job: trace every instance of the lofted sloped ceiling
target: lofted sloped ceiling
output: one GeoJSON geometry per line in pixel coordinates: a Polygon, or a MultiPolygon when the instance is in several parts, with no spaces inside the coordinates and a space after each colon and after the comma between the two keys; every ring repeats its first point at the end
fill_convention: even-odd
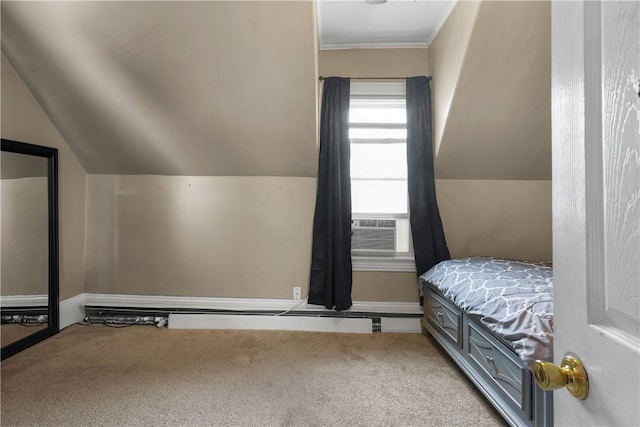
{"type": "MultiPolygon", "coordinates": [[[[550,1],[483,1],[478,5],[459,2],[455,8],[468,8],[468,15],[476,17],[469,32],[444,26],[442,36],[447,31],[457,34],[468,33],[468,40],[459,43],[464,52],[455,69],[444,69],[449,75],[458,74],[457,81],[447,89],[450,93],[437,93],[442,76],[434,74],[434,99],[450,99],[450,106],[437,106],[446,117],[436,121],[435,137],[436,153],[436,177],[448,179],[551,180],[551,14],[550,1]]],[[[446,40],[439,41],[440,33],[432,45],[434,54],[438,51],[438,43],[449,46],[446,40]]],[[[467,10],[453,10],[451,17],[461,16],[467,10]]],[[[432,60],[432,69],[437,70],[439,62],[432,60]]]]}
{"type": "Polygon", "coordinates": [[[316,39],[314,5],[312,1],[112,2],[2,2],[2,50],[73,150],[88,173],[109,174],[211,175],[228,176],[315,176],[317,168],[316,121],[317,96],[316,39]]]}

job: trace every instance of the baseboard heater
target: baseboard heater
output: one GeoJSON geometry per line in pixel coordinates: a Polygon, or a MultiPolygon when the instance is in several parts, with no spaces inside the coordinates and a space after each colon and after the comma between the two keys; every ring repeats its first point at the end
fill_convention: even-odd
{"type": "Polygon", "coordinates": [[[18,324],[30,326],[40,325],[44,325],[48,324],[48,314],[40,315],[16,314],[10,315],[6,315],[3,313],[0,317],[0,324],[4,325],[9,324],[18,324]]]}
{"type": "Polygon", "coordinates": [[[373,320],[369,318],[323,317],[283,316],[248,315],[226,314],[183,314],[177,313],[169,315],[168,324],[168,329],[217,329],[262,330],[308,331],[323,332],[358,333],[373,333],[373,320]]]}
{"type": "Polygon", "coordinates": [[[252,311],[208,310],[120,307],[107,307],[85,306],[85,323],[99,323],[112,325],[155,324],[162,327],[168,321],[168,329],[210,329],[273,330],[361,333],[384,332],[421,333],[420,314],[406,313],[327,312],[299,311],[284,312],[274,311],[252,311]]]}
{"type": "Polygon", "coordinates": [[[14,324],[31,325],[48,324],[48,307],[34,307],[30,306],[28,307],[2,307],[0,310],[0,324],[14,324]]]}

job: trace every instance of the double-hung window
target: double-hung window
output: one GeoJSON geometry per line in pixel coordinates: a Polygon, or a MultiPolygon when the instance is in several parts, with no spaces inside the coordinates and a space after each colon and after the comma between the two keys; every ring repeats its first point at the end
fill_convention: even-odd
{"type": "Polygon", "coordinates": [[[405,82],[355,82],[351,81],[349,120],[349,133],[351,153],[352,233],[352,251],[355,269],[394,270],[412,270],[412,251],[409,220],[407,176],[407,126],[405,82]],[[371,268],[357,268],[365,264],[371,268]]]}

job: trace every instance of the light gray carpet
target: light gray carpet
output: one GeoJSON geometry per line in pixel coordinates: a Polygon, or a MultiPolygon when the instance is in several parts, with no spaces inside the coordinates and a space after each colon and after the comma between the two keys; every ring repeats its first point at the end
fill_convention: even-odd
{"type": "Polygon", "coordinates": [[[220,331],[159,329],[153,326],[137,326],[118,329],[101,326],[76,326],[65,329],[62,333],[1,363],[1,425],[97,426],[136,425],[159,426],[258,425],[318,425],[504,426],[502,419],[430,339],[418,334],[373,334],[367,335],[269,331],[220,331]]]}

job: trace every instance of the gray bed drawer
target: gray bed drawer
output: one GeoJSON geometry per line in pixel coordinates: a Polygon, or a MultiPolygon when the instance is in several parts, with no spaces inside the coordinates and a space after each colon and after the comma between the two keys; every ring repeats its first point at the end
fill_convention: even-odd
{"type": "Polygon", "coordinates": [[[515,354],[510,354],[499,341],[470,321],[468,325],[469,340],[468,349],[469,360],[487,374],[489,380],[497,389],[502,390],[513,405],[523,411],[526,417],[530,417],[531,413],[530,402],[531,402],[529,377],[523,363],[515,354]]]}
{"type": "Polygon", "coordinates": [[[432,324],[439,329],[455,343],[460,348],[462,348],[461,329],[461,312],[453,305],[432,291],[429,291],[424,306],[425,318],[432,324]]]}

